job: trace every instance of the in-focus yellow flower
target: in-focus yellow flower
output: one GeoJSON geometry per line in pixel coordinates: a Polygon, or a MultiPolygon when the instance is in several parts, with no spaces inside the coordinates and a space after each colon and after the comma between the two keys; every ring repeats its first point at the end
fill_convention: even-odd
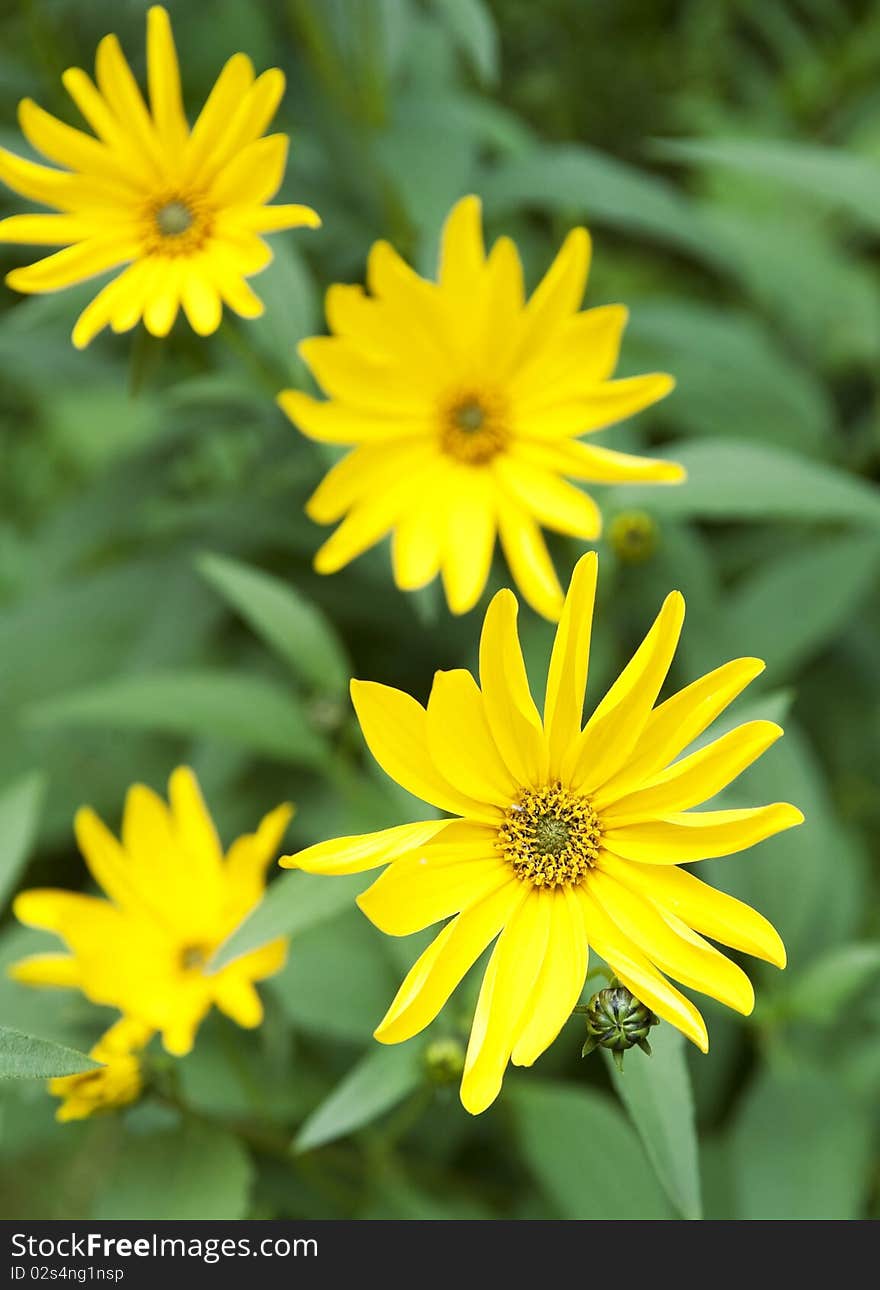
{"type": "Polygon", "coordinates": [[[516,583],[536,612],[557,620],[564,598],[540,526],[590,541],[600,536],[602,518],[594,500],[563,477],[598,483],[681,481],[685,471],[672,463],[626,455],[580,442],[577,436],[607,427],[660,399],[674,387],[671,377],[660,373],[611,381],[628,312],[619,304],[579,312],[590,260],[590,238],[583,227],[571,231],[542,282],[526,301],[517,246],[505,236],[485,255],[479,200],[472,195],[457,203],[445,223],[437,284],[418,277],[385,241],[374,244],[367,265],[368,297],[359,286],[332,285],[326,296],[327,320],[333,335],[304,340],[299,351],[330,400],[323,403],[292,389],[278,396],[282,408],[307,436],[325,442],[358,445],[329,472],[306,506],[309,516],[320,524],[344,520],[316,555],[316,570],[332,574],[392,531],[393,578],[403,591],[423,587],[440,571],[451,611],[459,614],[474,607],[487,581],[497,533],[516,583]]]}
{"type": "Polygon", "coordinates": [[[260,234],[321,222],[314,210],[302,205],[266,206],[282,183],[289,141],[283,133],[262,137],[284,92],[284,76],[274,68],[257,77],[248,56],[238,53],[227,62],[191,131],[184,113],[177,58],[169,19],[165,9],[154,5],[147,14],[148,108],[114,34],[102,39],[96,54],[96,83],[80,68],[67,69],[62,81],[94,135],[72,128],[25,98],[19,106],[19,123],[30,144],[62,170],[34,164],[0,148],[0,179],[19,194],[60,213],[15,215],[0,222],[0,240],[66,248],[7,275],[8,285],[23,293],[52,292],[126,264],[127,268],[100,291],[77,320],[72,341],[81,349],[108,323],[117,333],[132,329],[142,317],[148,332],[165,337],[182,307],[194,330],[205,336],[218,328],[224,303],[245,318],[257,317],[264,308],[245,280],[269,264],[272,253],[260,234]]]}
{"type": "Polygon", "coordinates": [[[279,938],[212,973],[210,960],[215,950],[263,898],[266,871],[276,854],[293,810],[282,804],[264,818],[255,833],[241,836],[224,855],[192,770],[180,768],[170,777],[170,807],[145,785],[135,785],[127,792],[120,843],[89,807],[78,811],[75,822],[76,837],[92,876],[110,899],[55,889],[34,889],[18,894],[12,909],[22,923],[57,933],[71,954],[38,954],[19,961],[10,969],[13,978],[31,985],[79,988],[94,1003],[116,1007],[130,1019],[161,1033],[166,1050],[180,1056],[191,1050],[198,1025],[214,1005],[244,1028],[258,1026],[264,1013],[254,983],[277,972],[285,962],[287,941],[279,938]]]}
{"type": "Polygon", "coordinates": [[[405,1041],[433,1021],[465,974],[497,936],[477,1003],[461,1087],[462,1104],[475,1114],[497,1097],[508,1061],[529,1066],[551,1044],[581,995],[590,944],[639,999],[705,1051],[709,1043],[703,1017],[663,973],[746,1014],[755,1000],[748,976],[697,933],[784,967],[785,950],[773,926],[748,906],[700,881],[679,864],[737,852],[802,821],[802,813],[789,804],[695,812],[688,809],[713,797],[783,733],[772,721],[749,721],[687,756],[675,760],[764,667],[753,657],[730,661],[654,707],[677,645],[685,611],[682,596],[671,592],[637,652],[582,728],[597,560],[591,552],[575,568],[552,652],[542,720],[530,693],[516,629],[517,601],[508,589],[497,593],[487,611],[480,644],[480,686],[465,669],[436,673],[427,709],[403,692],[371,682],[353,681],[352,698],[368,747],[385,772],[415,795],[455,816],[322,843],[280,862],[312,872],[342,874],[390,865],[357,902],[378,928],[391,935],[409,935],[443,919],[450,920],[408,974],[375,1035],[384,1044],[405,1041]]]}
{"type": "Polygon", "coordinates": [[[103,1035],[89,1055],[103,1064],[98,1068],[78,1074],[51,1079],[48,1083],[50,1093],[63,1100],[56,1112],[56,1119],[62,1122],[87,1118],[95,1113],[112,1110],[134,1102],[142,1093],[143,1083],[141,1063],[137,1053],[148,1043],[152,1030],[127,1018],[122,1018],[103,1035]]]}

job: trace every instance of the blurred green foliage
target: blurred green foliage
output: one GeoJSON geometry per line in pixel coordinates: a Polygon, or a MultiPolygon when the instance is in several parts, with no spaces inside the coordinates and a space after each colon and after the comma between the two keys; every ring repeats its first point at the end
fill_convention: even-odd
{"type": "MultiPolygon", "coordinates": [[[[880,1216],[880,873],[880,746],[880,414],[880,4],[875,0],[490,0],[217,0],[207,7],[171,1],[188,103],[196,111],[224,60],[239,49],[289,75],[278,124],[293,137],[283,198],[318,208],[323,230],[275,237],[275,262],[258,280],[267,315],[200,341],[180,325],[166,344],[104,335],[81,355],[69,343],[70,326],[94,285],[43,298],[2,297],[0,420],[0,886],[84,883],[70,819],[84,801],[116,824],[127,784],[140,779],[160,789],[178,762],[193,764],[226,838],[248,828],[280,799],[298,802],[290,846],[416,818],[421,808],[369,763],[347,701],[348,672],[426,695],[435,668],[474,664],[481,610],[453,621],[432,590],[406,597],[392,588],[385,549],[324,580],[309,568],[321,536],[302,506],[332,456],[294,433],[272,401],[281,386],[307,382],[294,345],[322,327],[321,294],[330,281],[361,281],[368,244],[383,235],[429,272],[443,215],[463,191],[482,193],[490,232],[515,235],[533,282],[572,222],[587,222],[596,244],[588,304],[624,300],[631,308],[623,371],[665,368],[680,382],[674,397],[602,439],[623,450],[653,444],[691,469],[684,488],[600,490],[605,519],[636,508],[654,518],[660,539],[650,559],[629,563],[605,545],[590,692],[595,699],[674,585],[689,601],[676,685],[740,652],[765,656],[769,667],[735,715],[786,715],[787,737],[727,795],[731,804],[787,798],[805,809],[807,825],[739,858],[705,863],[702,875],[760,907],[779,926],[791,954],[786,974],[751,963],[760,1003],[747,1022],[709,1006],[710,1056],[687,1052],[660,1027],[654,1060],[633,1052],[622,1103],[600,1057],[581,1063],[577,1018],[531,1072],[510,1074],[501,1100],[476,1121],[426,1071],[427,1044],[464,1035],[474,994],[467,984],[429,1033],[396,1050],[379,1049],[369,1037],[419,945],[381,937],[351,904],[358,882],[279,875],[263,910],[237,934],[239,948],[285,929],[295,933],[288,968],[265,987],[267,1022],[248,1038],[214,1018],[176,1071],[177,1094],[95,1122],[58,1127],[44,1086],[27,1080],[2,1085],[0,1206],[18,1217],[657,1217],[700,1213],[696,1117],[703,1214],[723,1218],[880,1216]]],[[[114,30],[142,75],[145,5],[139,0],[10,0],[0,15],[0,143],[21,151],[15,103],[26,94],[72,121],[59,76],[69,64],[90,65],[99,37],[114,30]]],[[[1,981],[0,1023],[83,1051],[105,1020],[81,998],[1,981]]],[[[552,633],[526,611],[522,629],[530,668],[539,677],[552,633]]],[[[0,936],[2,966],[46,940],[5,919],[0,936]]],[[[580,551],[562,539],[554,550],[566,575],[580,551]]],[[[3,248],[4,269],[26,261],[28,248],[3,248]]],[[[22,206],[2,193],[3,214],[22,206]]]]}

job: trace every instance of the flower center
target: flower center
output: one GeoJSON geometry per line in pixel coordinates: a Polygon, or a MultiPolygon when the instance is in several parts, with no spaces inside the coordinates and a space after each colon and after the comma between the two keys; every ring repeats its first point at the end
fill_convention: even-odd
{"type": "Polygon", "coordinates": [[[509,434],[504,423],[504,410],[497,399],[485,393],[460,392],[440,412],[440,439],[442,449],[449,455],[469,465],[483,465],[497,455],[507,445],[509,434]]]}
{"type": "Polygon", "coordinates": [[[166,256],[185,256],[194,254],[201,248],[211,232],[212,220],[210,211],[198,195],[182,195],[171,192],[150,201],[144,210],[143,231],[144,248],[147,253],[160,254],[166,256]]]}
{"type": "Polygon", "coordinates": [[[179,966],[182,971],[188,971],[201,970],[206,964],[210,955],[210,947],[195,944],[183,947],[179,957],[179,966]]]}
{"type": "Polygon", "coordinates": [[[163,236],[178,236],[186,232],[193,224],[194,218],[192,213],[186,204],[178,200],[168,202],[156,210],[155,217],[156,223],[163,236]]]}
{"type": "Polygon", "coordinates": [[[563,885],[578,886],[598,859],[601,834],[599,820],[588,799],[571,793],[557,783],[537,790],[523,790],[518,799],[508,810],[498,831],[497,848],[511,865],[517,877],[539,888],[552,888],[563,885]]]}

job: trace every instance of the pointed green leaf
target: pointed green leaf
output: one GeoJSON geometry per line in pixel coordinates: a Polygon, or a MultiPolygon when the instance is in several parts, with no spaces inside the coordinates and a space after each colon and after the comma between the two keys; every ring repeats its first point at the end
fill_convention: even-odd
{"type": "Polygon", "coordinates": [[[0,1079],[44,1079],[81,1073],[99,1067],[99,1063],[77,1050],[6,1027],[0,1027],[0,1079]]]}
{"type": "Polygon", "coordinates": [[[329,1096],[305,1121],[296,1138],[294,1148],[297,1153],[312,1149],[350,1133],[370,1123],[390,1110],[417,1087],[423,1079],[418,1060],[418,1047],[408,1044],[374,1048],[351,1070],[329,1096]]]}
{"type": "Polygon", "coordinates": [[[75,725],[147,730],[195,738],[211,738],[234,744],[252,752],[299,765],[318,766],[326,760],[326,746],[310,727],[301,705],[289,691],[262,677],[218,670],[181,670],[124,677],[56,698],[36,706],[29,711],[30,722],[43,728],[75,725]]]}
{"type": "Polygon", "coordinates": [[[701,1217],[701,1192],[693,1097],[682,1035],[668,1023],[651,1031],[651,1057],[636,1049],[627,1052],[623,1072],[617,1072],[609,1062],[614,1085],[633,1122],[655,1171],[669,1198],[684,1218],[697,1219],[701,1217]]]}
{"type": "Polygon", "coordinates": [[[256,569],[229,558],[208,554],[197,562],[203,575],[240,614],[265,642],[300,678],[321,691],[347,695],[351,666],[332,626],[318,609],[302,597],[294,587],[256,569]]]}
{"type": "Polygon", "coordinates": [[[37,831],[39,815],[46,787],[45,777],[38,771],[21,777],[0,791],[0,908],[4,904],[9,894],[14,888],[27,859],[37,831]]]}

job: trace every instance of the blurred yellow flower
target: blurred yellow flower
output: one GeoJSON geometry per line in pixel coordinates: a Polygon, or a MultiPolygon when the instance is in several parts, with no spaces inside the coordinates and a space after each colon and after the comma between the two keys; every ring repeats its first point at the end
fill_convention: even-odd
{"type": "Polygon", "coordinates": [[[38,954],[19,961],[10,970],[13,978],[31,985],[79,988],[94,1003],[115,1007],[132,1020],[161,1033],[166,1050],[180,1056],[191,1050],[198,1025],[214,1004],[242,1027],[257,1027],[264,1013],[254,983],[276,973],[285,962],[287,942],[282,938],[242,956],[216,972],[210,970],[213,952],[263,898],[266,871],[276,853],[293,810],[282,804],[264,818],[256,832],[237,839],[224,856],[192,770],[180,768],[170,777],[170,807],[145,785],[135,785],[127,792],[120,843],[89,807],[79,810],[74,823],[78,842],[92,876],[110,899],[55,889],[35,889],[19,893],[12,910],[22,923],[57,933],[71,954],[38,954]]]}
{"type": "Polygon", "coordinates": [[[357,901],[376,927],[402,937],[451,918],[410,971],[375,1035],[384,1044],[405,1041],[432,1022],[462,978],[497,936],[480,991],[461,1086],[461,1101],[472,1114],[484,1110],[498,1095],[507,1061],[530,1066],[551,1043],[581,996],[590,944],[640,1000],[706,1051],[709,1041],[702,1015],[665,977],[664,972],[746,1014],[755,1000],[748,976],[697,933],[784,967],[786,952],[774,927],[747,905],[703,883],[678,865],[737,852],[802,821],[802,812],[784,802],[749,809],[689,811],[719,792],[783,733],[772,721],[750,721],[675,761],[764,667],[756,658],[735,659],[655,706],[683,626],[684,604],[680,593],[671,592],[640,648],[581,728],[597,567],[592,552],[577,564],[553,645],[542,720],[530,693],[517,633],[517,601],[509,590],[498,592],[487,610],[480,645],[480,687],[465,669],[436,673],[427,710],[405,693],[371,682],[353,681],[353,700],[367,745],[384,771],[414,795],[460,818],[423,822],[319,844],[281,862],[313,873],[344,874],[391,864],[357,901]]]}
{"type": "Polygon", "coordinates": [[[461,614],[474,606],[486,584],[497,532],[514,578],[533,609],[555,621],[564,599],[540,526],[590,541],[600,536],[602,516],[592,498],[562,477],[598,483],[681,481],[684,469],[668,462],[626,455],[580,442],[577,437],[626,418],[666,395],[674,386],[669,375],[652,374],[611,381],[628,312],[619,304],[579,312],[591,255],[587,230],[573,229],[538,288],[526,302],[521,264],[515,244],[505,236],[484,254],[480,201],[472,195],[456,203],[444,226],[438,283],[419,278],[385,241],[373,245],[368,264],[369,297],[357,286],[332,285],[325,309],[332,336],[309,338],[299,351],[330,400],[323,403],[292,389],[279,395],[280,405],[303,433],[316,440],[358,446],[331,469],[306,506],[310,517],[321,524],[344,520],[318,553],[314,566],[322,573],[334,573],[393,530],[392,557],[395,582],[403,591],[423,587],[440,571],[451,611],[461,614]]]}
{"type": "Polygon", "coordinates": [[[143,1087],[141,1063],[137,1053],[149,1042],[152,1030],[123,1017],[104,1034],[91,1051],[90,1056],[102,1063],[101,1067],[83,1073],[51,1079],[48,1084],[50,1093],[63,1100],[56,1112],[56,1119],[62,1122],[87,1118],[93,1114],[127,1105],[139,1097],[143,1087]]]}
{"type": "Polygon", "coordinates": [[[223,302],[245,318],[257,317],[264,308],[245,280],[269,264],[272,253],[260,234],[321,222],[314,211],[303,205],[267,206],[282,182],[289,142],[283,133],[262,137],[284,92],[284,74],[273,68],[256,78],[249,58],[239,52],[226,63],[192,131],[184,114],[177,58],[169,18],[164,8],[153,6],[147,20],[149,110],[114,34],[103,38],[96,53],[96,85],[82,69],[70,68],[62,81],[94,135],[72,128],[25,98],[18,109],[21,128],[32,146],[63,169],[48,168],[0,149],[0,178],[14,191],[61,213],[15,215],[0,222],[0,240],[66,248],[7,275],[8,285],[23,293],[52,292],[126,264],[127,268],[100,291],[77,320],[72,341],[81,349],[108,323],[117,333],[132,329],[142,317],[148,331],[159,337],[169,333],[181,305],[195,332],[207,336],[219,327],[223,302]]]}

